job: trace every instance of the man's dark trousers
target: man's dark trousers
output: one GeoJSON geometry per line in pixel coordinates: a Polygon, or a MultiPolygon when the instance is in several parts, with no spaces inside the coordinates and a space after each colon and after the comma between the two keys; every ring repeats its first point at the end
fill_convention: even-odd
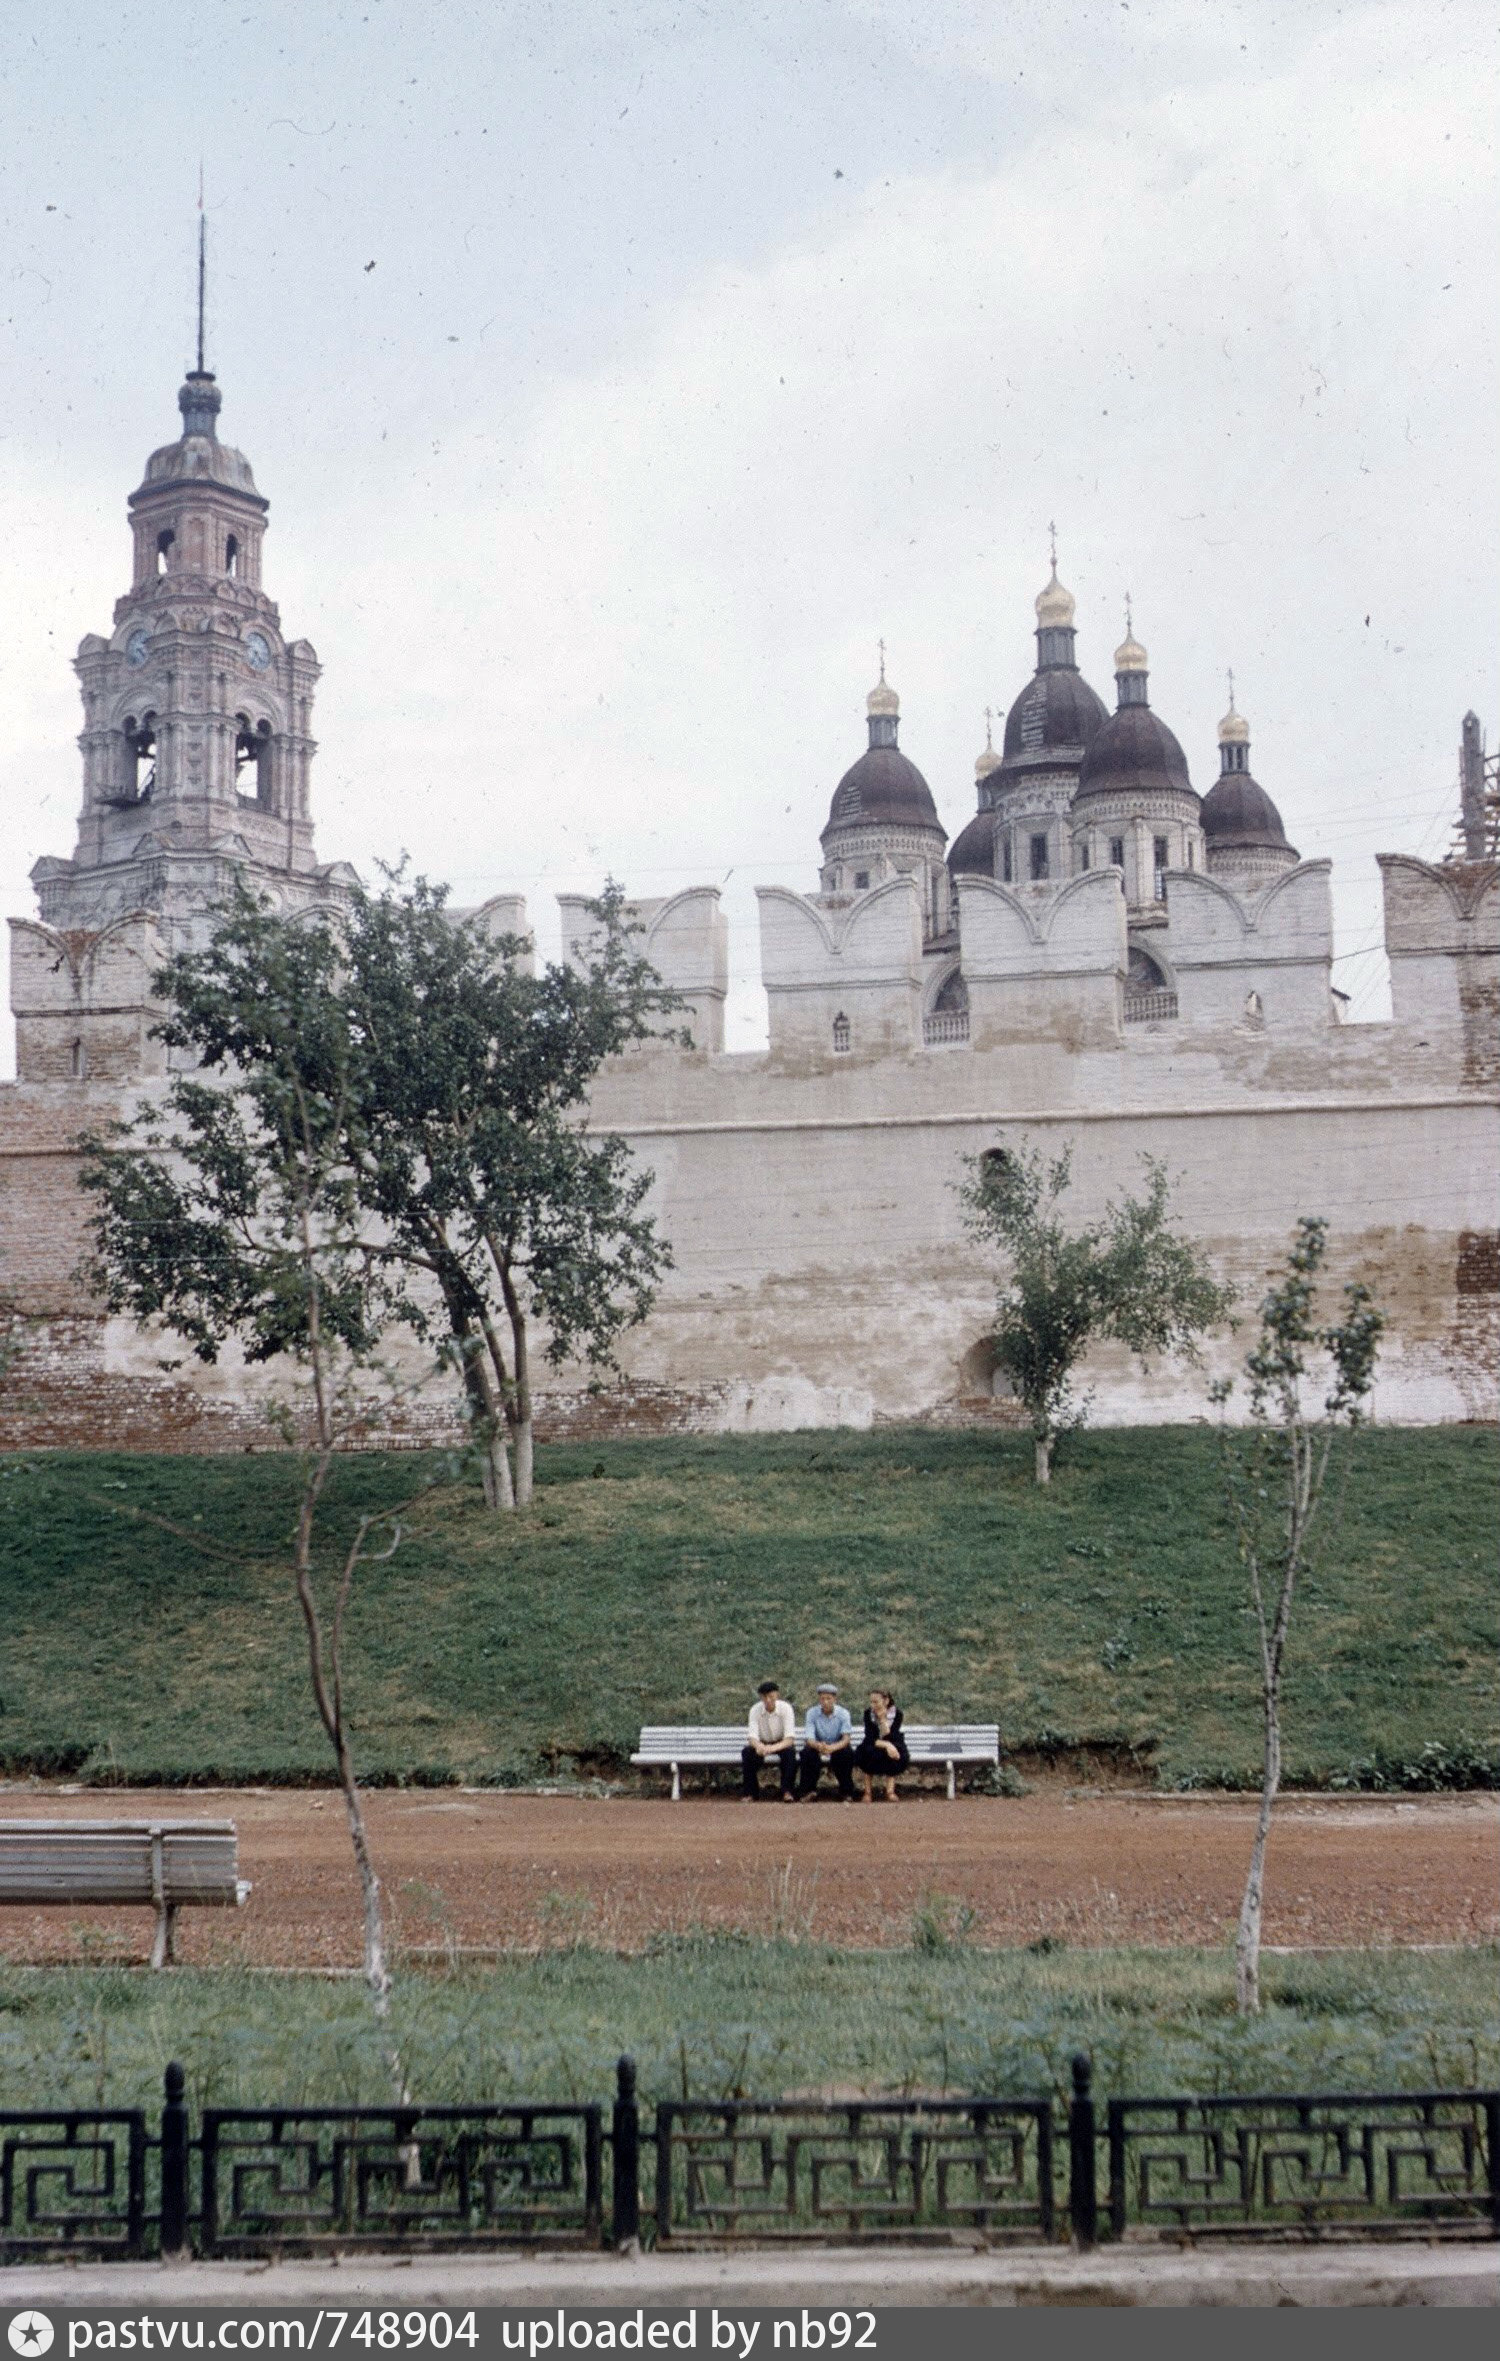
{"type": "Polygon", "coordinates": [[[746,1797],[755,1798],[759,1796],[759,1777],[762,1764],[769,1760],[779,1770],[781,1795],[795,1793],[797,1759],[795,1744],[769,1758],[761,1756],[752,1745],[747,1745],[742,1751],[742,1792],[746,1797]]]}
{"type": "Polygon", "coordinates": [[[824,1770],[830,1771],[835,1778],[841,1797],[852,1800],[854,1767],[852,1749],[846,1745],[825,1759],[810,1744],[805,1746],[801,1758],[799,1782],[801,1794],[805,1797],[814,1791],[824,1770]]]}

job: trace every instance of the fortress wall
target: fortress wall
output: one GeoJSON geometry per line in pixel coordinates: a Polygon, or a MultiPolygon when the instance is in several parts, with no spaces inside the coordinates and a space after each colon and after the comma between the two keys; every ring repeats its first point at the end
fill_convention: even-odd
{"type": "MultiPolygon", "coordinates": [[[[654,1054],[620,1061],[600,1078],[593,1120],[623,1133],[655,1175],[654,1205],[677,1258],[650,1323],[623,1341],[624,1383],[595,1394],[580,1369],[543,1375],[544,1431],[577,1433],[745,1430],[913,1419],[1010,1423],[1015,1406],[989,1393],[984,1343],[994,1291],[989,1266],[963,1234],[955,1189],[964,1156],[1013,1142],[1074,1151],[1072,1212],[1082,1217],[1137,1180],[1145,1153],[1167,1162],[1176,1212],[1252,1307],[1301,1213],[1324,1213],[1333,1227],[1335,1277],[1365,1277],[1392,1317],[1375,1400],[1379,1418],[1415,1422],[1494,1417],[1500,1282],[1494,1176],[1500,1168],[1500,1124],[1493,1100],[1466,1088],[1463,1027],[1432,1040],[1390,1025],[1294,1037],[1153,1030],[1112,1049],[1074,1049],[1055,1041],[855,1059],[654,1054]]],[[[103,1088],[0,1086],[0,1296],[26,1316],[20,1360],[0,1386],[0,1443],[237,1450],[272,1441],[260,1410],[265,1373],[201,1368],[179,1345],[97,1317],[74,1277],[84,1234],[67,1142],[126,1099],[103,1088]]],[[[1206,1376],[1165,1369],[1143,1378],[1121,1355],[1103,1355],[1088,1373],[1099,1421],[1137,1422],[1202,1416],[1206,1376]]],[[[450,1431],[450,1397],[440,1385],[414,1394],[385,1431],[394,1442],[450,1431]]]]}

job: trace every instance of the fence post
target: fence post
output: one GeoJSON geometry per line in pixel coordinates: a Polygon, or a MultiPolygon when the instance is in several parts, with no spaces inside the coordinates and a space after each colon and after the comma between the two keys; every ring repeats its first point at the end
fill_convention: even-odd
{"type": "Polygon", "coordinates": [[[1073,2240],[1083,2252],[1095,2246],[1097,2231],[1097,2173],[1095,2105],[1092,2093],[1092,2068],[1089,2054],[1078,2051],[1072,2059],[1072,2097],[1069,2113],[1069,2202],[1073,2240]]]}
{"type": "Polygon", "coordinates": [[[188,2114],[184,2099],[185,2081],[183,2065],[174,2061],[166,2065],[160,2148],[161,2172],[161,2251],[164,2260],[185,2258],[188,2252],[189,2183],[188,2168],[188,2114]]]}
{"type": "Polygon", "coordinates": [[[640,2114],[636,2093],[636,2067],[633,2058],[623,2055],[617,2063],[617,2093],[613,2110],[612,2130],[613,2242],[616,2248],[638,2247],[640,2232],[640,2114]]]}

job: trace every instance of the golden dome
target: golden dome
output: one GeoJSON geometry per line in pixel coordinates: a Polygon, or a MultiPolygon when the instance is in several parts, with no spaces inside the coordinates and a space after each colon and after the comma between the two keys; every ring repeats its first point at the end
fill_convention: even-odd
{"type": "Polygon", "coordinates": [[[1041,628],[1073,627],[1076,608],[1072,594],[1059,583],[1054,558],[1050,582],[1036,598],[1035,610],[1041,628]]]}
{"type": "Polygon", "coordinates": [[[1149,670],[1147,651],[1135,638],[1128,627],[1126,638],[1115,651],[1114,666],[1116,673],[1145,673],[1149,670]]]}
{"type": "Polygon", "coordinates": [[[867,713],[872,716],[898,716],[900,709],[898,693],[885,681],[882,673],[882,678],[867,698],[867,713]]]}
{"type": "Polygon", "coordinates": [[[1218,724],[1218,741],[1221,745],[1230,744],[1248,744],[1250,739],[1250,728],[1247,718],[1236,710],[1232,703],[1229,711],[1218,724]]]}

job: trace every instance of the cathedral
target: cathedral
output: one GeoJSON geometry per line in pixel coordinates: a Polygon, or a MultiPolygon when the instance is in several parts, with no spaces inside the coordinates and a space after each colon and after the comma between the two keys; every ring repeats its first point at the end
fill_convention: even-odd
{"type": "MultiPolygon", "coordinates": [[[[1394,1009],[1389,1022],[1345,1026],[1335,988],[1328,862],[1302,859],[1250,767],[1250,727],[1232,700],[1219,728],[1219,777],[1200,799],[1178,737],[1152,706],[1148,657],[1127,612],[1111,710],[1079,669],[1074,606],[1054,556],[1036,607],[1036,668],[975,765],[976,810],[950,845],[927,780],[900,743],[900,702],[882,664],[867,703],[868,744],[832,791],[814,892],[759,888],[760,958],[770,1025],[763,1052],[724,1051],[729,932],[713,886],[630,905],[645,953],[685,1003],[691,1036],[618,1059],[599,1076],[589,1121],[623,1136],[653,1178],[653,1206],[676,1267],[609,1385],[564,1368],[541,1400],[544,1432],[706,1431],[1014,1418],[987,1344],[996,1275],[963,1232],[956,1193],[968,1160],[1014,1144],[1072,1151],[1075,1216],[1087,1219],[1154,1156],[1168,1167],[1175,1214],[1250,1302],[1305,1213],[1329,1219],[1336,1273],[1368,1282],[1389,1316],[1375,1414],[1397,1420],[1493,1418],[1500,1259],[1491,1190],[1500,1068],[1500,869],[1490,860],[1380,856],[1394,1009]]],[[[79,1273],[88,1233],[72,1174],[78,1136],[163,1090],[169,1055],[153,1036],[152,972],[172,950],[201,942],[236,877],[288,913],[337,906],[355,872],[317,859],[313,836],[315,650],[287,634],[262,578],[268,507],[245,456],[218,436],[221,396],[201,343],[180,394],[181,434],[152,453],[129,503],[130,577],[108,632],[84,637],[75,660],[83,704],[81,811],[73,854],[35,863],[38,916],[11,920],[17,1081],[0,1085],[0,1309],[21,1349],[0,1403],[0,1443],[206,1449],[268,1444],[260,1381],[239,1367],[200,1368],[104,1313],[79,1273]]],[[[1205,1377],[1104,1353],[1086,1376],[1100,1419],[1200,1417],[1205,1377]]],[[[476,914],[496,932],[527,932],[525,902],[502,894],[476,914]]],[[[565,953],[580,950],[592,924],[584,897],[561,897],[565,953]]],[[[434,1397],[392,1440],[443,1432],[452,1406],[434,1397]]]]}
{"type": "Polygon", "coordinates": [[[1038,667],[1007,714],[1001,754],[988,741],[974,768],[978,811],[949,848],[928,783],[898,746],[899,700],[883,673],[867,701],[870,747],[840,780],[822,837],[821,901],[830,909],[902,872],[919,879],[926,938],[923,1039],[926,1046],[968,1039],[968,1010],[955,881],[964,875],[1040,890],[1104,867],[1118,872],[1129,926],[1122,1015],[1130,1021],[1175,1015],[1167,881],[1171,870],[1204,871],[1240,895],[1253,894],[1299,863],[1274,803],[1249,773],[1249,723],[1232,705],[1219,726],[1221,777],[1203,800],[1193,790],[1180,741],[1150,707],[1147,652],[1130,630],[1115,653],[1116,708],[1112,715],[1077,667],[1074,597],[1058,581],[1055,554],[1050,580],[1036,600],[1038,667]]]}

